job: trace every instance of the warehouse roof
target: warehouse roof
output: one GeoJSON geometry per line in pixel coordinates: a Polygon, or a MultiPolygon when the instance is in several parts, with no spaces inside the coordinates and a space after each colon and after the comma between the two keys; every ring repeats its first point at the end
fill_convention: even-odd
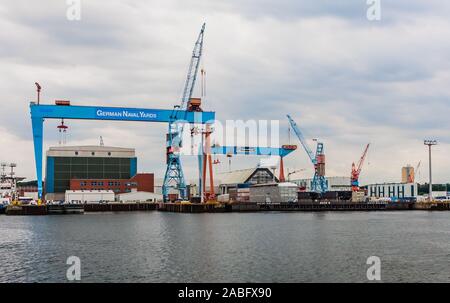
{"type": "MultiPolygon", "coordinates": [[[[270,175],[273,175],[269,168],[263,168],[259,167],[261,168],[252,168],[232,171],[230,172],[225,172],[217,174],[216,178],[219,182],[219,184],[239,184],[248,182],[249,179],[257,172],[261,170],[267,171],[270,175]]],[[[275,179],[278,181],[277,177],[275,179]]]]}
{"type": "Polygon", "coordinates": [[[50,147],[47,152],[47,156],[58,157],[71,157],[75,156],[94,157],[104,157],[108,156],[113,157],[135,157],[135,148],[127,148],[106,146],[92,145],[87,145],[85,146],[60,146],[50,147]]]}
{"type": "Polygon", "coordinates": [[[85,145],[83,146],[61,146],[49,147],[49,151],[134,151],[134,148],[113,147],[109,146],[89,145],[85,145]]]}

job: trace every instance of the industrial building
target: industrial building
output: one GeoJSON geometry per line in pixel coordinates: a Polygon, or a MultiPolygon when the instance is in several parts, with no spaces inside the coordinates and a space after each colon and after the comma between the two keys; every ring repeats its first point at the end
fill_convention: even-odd
{"type": "Polygon", "coordinates": [[[402,167],[402,178],[401,176],[402,183],[410,183],[414,182],[415,178],[415,172],[414,167],[408,165],[404,167],[402,167]]]}
{"type": "Polygon", "coordinates": [[[417,198],[418,194],[418,188],[417,183],[384,183],[382,184],[374,184],[366,185],[367,189],[367,194],[369,198],[381,198],[402,199],[406,199],[417,198]]]}
{"type": "Polygon", "coordinates": [[[163,200],[163,196],[164,195],[151,192],[138,191],[133,189],[131,192],[124,193],[116,195],[116,201],[127,203],[132,202],[162,202],[163,200]]]}
{"type": "Polygon", "coordinates": [[[229,194],[230,189],[236,189],[242,184],[252,185],[259,184],[278,183],[279,181],[277,177],[273,174],[269,168],[258,167],[256,168],[252,168],[220,173],[216,175],[216,179],[220,185],[219,186],[219,194],[229,194]]]}
{"type": "MultiPolygon", "coordinates": [[[[350,191],[351,189],[351,178],[349,177],[340,176],[336,176],[334,177],[327,177],[326,176],[325,181],[328,191],[350,191]]],[[[298,185],[300,190],[303,191],[312,191],[313,182],[313,178],[309,178],[305,179],[296,179],[289,181],[298,185]]]]}
{"type": "Polygon", "coordinates": [[[259,184],[250,186],[250,198],[251,202],[264,203],[282,203],[286,202],[289,203],[293,203],[298,201],[298,185],[294,183],[285,182],[283,183],[259,184]]]}
{"type": "Polygon", "coordinates": [[[117,194],[130,192],[134,190],[143,192],[147,192],[154,193],[154,174],[150,173],[139,173],[128,179],[70,179],[70,190],[111,190],[117,194]]]}
{"type": "Polygon", "coordinates": [[[135,150],[131,148],[125,148],[101,146],[60,146],[56,147],[50,147],[46,154],[46,168],[45,191],[47,200],[63,200],[65,191],[70,189],[70,181],[73,179],[88,179],[97,180],[101,179],[114,180],[127,180],[136,175],[137,169],[137,159],[135,155],[135,150]]]}
{"type": "Polygon", "coordinates": [[[66,203],[72,203],[76,204],[81,203],[90,203],[111,202],[115,202],[115,195],[113,191],[109,190],[86,190],[88,191],[80,190],[75,191],[71,190],[66,190],[65,195],[65,199],[64,199],[66,203]]]}

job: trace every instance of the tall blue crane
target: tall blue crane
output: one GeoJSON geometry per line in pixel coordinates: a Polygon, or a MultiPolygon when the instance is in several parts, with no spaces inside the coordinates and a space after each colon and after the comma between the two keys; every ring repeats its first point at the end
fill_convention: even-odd
{"type": "Polygon", "coordinates": [[[204,22],[194,47],[182,96],[181,104],[174,107],[169,124],[169,128],[167,138],[167,165],[162,189],[164,201],[167,201],[170,188],[175,188],[179,193],[181,199],[187,199],[186,184],[180,158],[180,149],[182,146],[182,139],[184,122],[179,122],[179,120],[185,120],[186,111],[201,111],[200,104],[190,104],[198,72],[200,62],[202,54],[205,24],[204,22]]]}
{"type": "Polygon", "coordinates": [[[323,143],[317,141],[317,145],[315,155],[307,143],[302,133],[296,123],[291,117],[290,115],[286,115],[289,121],[292,128],[300,141],[312,163],[314,167],[314,174],[311,186],[311,190],[315,192],[323,193],[327,191],[328,189],[327,183],[325,177],[325,161],[324,148],[323,143]]]}

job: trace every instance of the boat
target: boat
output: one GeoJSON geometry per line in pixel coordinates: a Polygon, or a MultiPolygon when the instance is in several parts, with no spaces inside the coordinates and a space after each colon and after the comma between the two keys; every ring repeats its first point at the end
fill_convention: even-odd
{"type": "Polygon", "coordinates": [[[48,214],[83,214],[84,212],[84,206],[81,204],[75,204],[61,203],[59,204],[48,204],[47,207],[48,214]]]}
{"type": "Polygon", "coordinates": [[[9,198],[0,198],[0,214],[4,214],[8,205],[10,204],[10,202],[9,198]]]}

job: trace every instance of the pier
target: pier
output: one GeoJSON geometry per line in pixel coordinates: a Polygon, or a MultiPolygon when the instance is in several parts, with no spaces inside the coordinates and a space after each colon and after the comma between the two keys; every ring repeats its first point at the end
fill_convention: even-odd
{"type": "Polygon", "coordinates": [[[239,202],[227,203],[122,203],[80,204],[40,205],[9,205],[5,211],[5,215],[41,215],[64,214],[82,214],[86,212],[118,212],[141,211],[157,211],[183,213],[218,213],[241,212],[284,211],[387,211],[410,210],[443,211],[450,210],[450,202],[440,202],[376,203],[335,202],[326,202],[272,203],[239,202]]]}

